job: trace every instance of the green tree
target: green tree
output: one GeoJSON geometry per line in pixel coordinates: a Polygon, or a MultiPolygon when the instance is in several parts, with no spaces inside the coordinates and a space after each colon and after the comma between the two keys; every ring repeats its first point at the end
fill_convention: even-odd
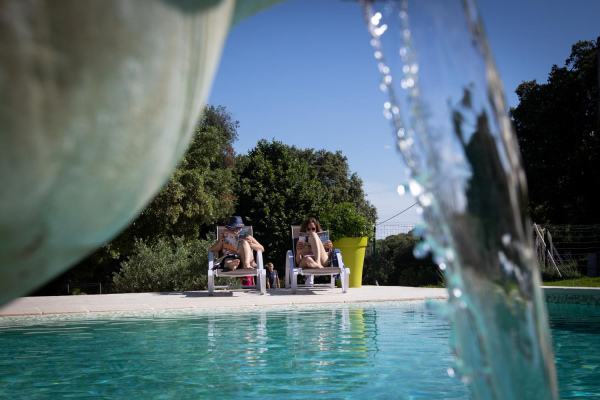
{"type": "Polygon", "coordinates": [[[373,224],[377,219],[377,212],[375,207],[367,200],[362,186],[364,181],[355,173],[351,173],[346,157],[339,150],[334,153],[323,149],[315,151],[314,149],[300,149],[292,148],[300,157],[308,161],[312,169],[316,171],[317,177],[325,188],[329,191],[333,204],[349,203],[353,203],[356,211],[360,215],[373,224]]]}
{"type": "Polygon", "coordinates": [[[600,187],[600,153],[598,104],[599,104],[597,42],[581,41],[572,46],[572,51],[563,68],[553,65],[546,84],[538,84],[535,80],[522,83],[516,90],[520,102],[516,108],[511,109],[511,116],[514,121],[529,187],[529,210],[533,220],[538,223],[569,224],[591,224],[600,222],[600,194],[597,188],[600,187]]]}
{"type": "Polygon", "coordinates": [[[182,236],[188,239],[195,239],[212,227],[218,221],[230,215],[234,208],[235,197],[233,196],[234,184],[236,178],[234,174],[235,156],[232,145],[237,138],[238,121],[234,121],[225,108],[208,105],[204,110],[203,116],[197,126],[195,134],[182,161],[167,184],[134,223],[125,238],[130,246],[133,242],[132,237],[147,239],[164,237],[182,236]]]}
{"type": "Polygon", "coordinates": [[[176,237],[171,240],[161,237],[154,243],[149,245],[140,239],[135,239],[135,252],[127,260],[122,262],[120,271],[113,274],[113,288],[115,292],[125,292],[129,293],[142,292],[164,292],[198,290],[206,289],[207,281],[208,249],[212,243],[208,240],[187,240],[182,237],[176,237]]]}
{"type": "Polygon", "coordinates": [[[376,261],[373,254],[371,245],[367,248],[363,273],[363,283],[367,285],[378,284],[384,286],[414,286],[439,285],[443,279],[438,267],[433,261],[430,255],[420,260],[414,256],[414,247],[423,240],[413,236],[409,233],[390,236],[382,240],[377,240],[376,249],[376,261]]]}

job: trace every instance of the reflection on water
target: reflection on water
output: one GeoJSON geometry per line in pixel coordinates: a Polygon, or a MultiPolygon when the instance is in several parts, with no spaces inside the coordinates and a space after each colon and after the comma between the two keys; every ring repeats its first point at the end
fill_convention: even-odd
{"type": "Polygon", "coordinates": [[[99,396],[109,398],[281,398],[300,399],[324,396],[329,399],[354,398],[398,399],[469,398],[468,390],[463,384],[448,377],[446,371],[451,365],[452,357],[448,348],[449,328],[420,302],[326,306],[251,308],[231,312],[141,314],[127,318],[118,316],[96,320],[73,316],[61,321],[42,319],[0,320],[0,382],[0,398],[26,398],[34,395],[43,398],[99,396]]]}
{"type": "MultiPolygon", "coordinates": [[[[61,397],[142,398],[193,398],[214,399],[237,398],[268,398],[313,399],[318,396],[330,399],[472,399],[467,387],[458,380],[449,378],[446,372],[452,365],[453,357],[449,350],[450,327],[426,308],[423,302],[408,302],[325,306],[253,308],[196,313],[175,312],[100,315],[101,319],[79,316],[0,318],[0,398],[57,398],[61,397]]],[[[561,398],[600,398],[600,384],[597,379],[600,366],[597,344],[600,333],[600,312],[597,307],[549,304],[561,398]]]]}

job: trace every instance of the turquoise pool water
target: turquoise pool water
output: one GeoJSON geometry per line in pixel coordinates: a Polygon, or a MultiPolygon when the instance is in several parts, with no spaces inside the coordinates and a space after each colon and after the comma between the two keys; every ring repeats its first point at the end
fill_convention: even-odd
{"type": "MultiPolygon", "coordinates": [[[[0,398],[159,398],[230,399],[237,398],[300,399],[320,397],[330,399],[470,399],[470,393],[466,385],[446,374],[453,360],[448,345],[449,327],[420,302],[388,303],[290,307],[270,307],[262,309],[216,310],[201,312],[173,312],[77,316],[57,316],[0,319],[0,398]]],[[[550,306],[553,336],[562,398],[600,396],[598,379],[600,360],[596,347],[599,337],[600,317],[591,311],[577,313],[558,306],[555,314],[550,306]]]]}
{"type": "Polygon", "coordinates": [[[560,396],[562,400],[571,398],[584,399],[600,399],[600,307],[592,305],[548,304],[548,308],[553,342],[553,349],[556,362],[560,396]]]}

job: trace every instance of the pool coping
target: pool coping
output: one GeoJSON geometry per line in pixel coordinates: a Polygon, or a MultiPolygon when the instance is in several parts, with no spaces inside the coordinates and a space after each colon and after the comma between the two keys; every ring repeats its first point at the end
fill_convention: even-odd
{"type": "Polygon", "coordinates": [[[254,290],[242,290],[216,291],[213,296],[209,296],[207,291],[151,293],[142,293],[32,297],[24,297],[18,298],[0,308],[0,317],[95,313],[142,311],[205,309],[291,305],[399,301],[434,299],[446,299],[448,295],[445,288],[423,288],[391,286],[364,286],[357,288],[350,288],[348,292],[343,294],[340,288],[299,288],[296,294],[292,294],[290,289],[268,289],[266,295],[262,295],[254,290]]]}
{"type": "MultiPolygon", "coordinates": [[[[63,314],[79,314],[117,312],[227,308],[336,303],[380,302],[391,301],[409,301],[431,299],[447,299],[448,294],[445,288],[423,288],[392,286],[363,286],[359,288],[352,288],[346,293],[342,293],[340,288],[300,288],[295,295],[289,289],[270,289],[265,296],[251,290],[218,291],[212,297],[205,291],[151,293],[141,293],[31,297],[18,298],[0,308],[0,317],[48,315],[63,314]]],[[[548,303],[581,304],[600,306],[600,288],[556,287],[543,287],[548,303]]]]}
{"type": "Polygon", "coordinates": [[[600,288],[580,287],[561,287],[545,286],[543,287],[547,303],[562,304],[576,304],[583,305],[600,306],[600,288]]]}

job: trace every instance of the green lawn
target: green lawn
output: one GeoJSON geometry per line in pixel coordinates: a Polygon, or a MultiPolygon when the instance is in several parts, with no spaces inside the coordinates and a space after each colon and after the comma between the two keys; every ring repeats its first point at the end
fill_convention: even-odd
{"type": "Polygon", "coordinates": [[[600,287],[600,277],[589,277],[585,276],[580,278],[563,280],[543,282],[543,286],[553,286],[574,287],[600,287]]]}
{"type": "MultiPolygon", "coordinates": [[[[600,287],[600,277],[589,277],[585,276],[580,278],[561,280],[551,281],[547,281],[543,282],[542,286],[549,286],[572,287],[600,287]]],[[[440,284],[438,285],[433,285],[421,286],[427,288],[442,288],[446,286],[440,284]]]]}

